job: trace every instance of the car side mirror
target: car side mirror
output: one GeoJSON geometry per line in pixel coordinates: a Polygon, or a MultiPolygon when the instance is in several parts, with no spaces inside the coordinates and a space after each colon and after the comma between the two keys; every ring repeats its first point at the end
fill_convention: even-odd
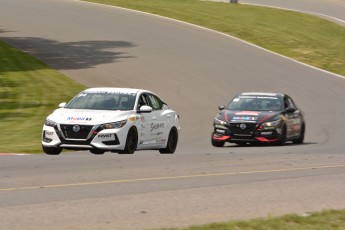
{"type": "Polygon", "coordinates": [[[288,107],[287,109],[286,107],[286,112],[291,113],[292,113],[296,111],[296,109],[292,107],[288,107]]]}
{"type": "Polygon", "coordinates": [[[149,113],[153,111],[152,107],[145,105],[144,105],[140,107],[138,112],[141,113],[149,113]]]}
{"type": "Polygon", "coordinates": [[[64,108],[65,107],[67,103],[65,102],[60,103],[59,106],[58,104],[59,108],[64,108]]]}
{"type": "Polygon", "coordinates": [[[224,107],[226,106],[222,105],[217,108],[220,110],[222,110],[226,108],[224,107]]]}

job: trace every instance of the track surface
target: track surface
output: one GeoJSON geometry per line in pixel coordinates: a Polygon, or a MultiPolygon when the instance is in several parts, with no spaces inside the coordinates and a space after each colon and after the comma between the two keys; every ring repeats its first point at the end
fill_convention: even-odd
{"type": "MultiPolygon", "coordinates": [[[[74,79],[88,86],[140,87],[154,91],[164,98],[169,105],[180,113],[182,118],[181,137],[177,152],[173,155],[160,155],[154,151],[138,152],[131,156],[122,156],[108,153],[103,156],[93,156],[87,152],[67,153],[55,157],[43,155],[13,156],[1,156],[0,167],[0,229],[140,229],[198,224],[231,219],[259,217],[289,213],[301,213],[332,208],[345,208],[345,165],[344,142],[345,130],[342,126],[345,112],[345,78],[317,70],[220,34],[171,20],[111,7],[101,6],[69,0],[0,0],[0,37],[31,54],[74,79]],[[210,147],[211,124],[218,105],[227,103],[232,96],[240,91],[279,91],[288,93],[305,112],[307,123],[306,143],[302,145],[289,145],[282,147],[239,147],[232,145],[222,148],[210,147]]],[[[329,1],[329,8],[338,6],[329,1]]]]}

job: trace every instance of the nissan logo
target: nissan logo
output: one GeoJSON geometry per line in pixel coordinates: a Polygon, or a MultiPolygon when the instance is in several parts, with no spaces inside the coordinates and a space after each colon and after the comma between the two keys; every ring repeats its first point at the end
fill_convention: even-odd
{"type": "Polygon", "coordinates": [[[79,132],[80,130],[80,126],[78,125],[74,125],[73,128],[74,133],[75,132],[79,132]]]}
{"type": "Polygon", "coordinates": [[[240,124],[240,128],[242,129],[246,129],[246,124],[240,124]]]}

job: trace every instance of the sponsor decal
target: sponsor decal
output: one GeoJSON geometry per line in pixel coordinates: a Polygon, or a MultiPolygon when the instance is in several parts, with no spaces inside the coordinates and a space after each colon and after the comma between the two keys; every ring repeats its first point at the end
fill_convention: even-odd
{"type": "Polygon", "coordinates": [[[265,132],[261,132],[261,135],[272,135],[272,131],[267,131],[265,132]]]}
{"type": "Polygon", "coordinates": [[[235,114],[238,115],[248,115],[255,116],[259,116],[260,112],[252,111],[242,111],[235,114]]]}
{"type": "Polygon", "coordinates": [[[162,128],[164,128],[165,124],[163,123],[159,123],[157,124],[151,123],[151,132],[154,130],[162,128]]]}
{"type": "Polygon", "coordinates": [[[67,120],[70,121],[91,121],[92,119],[93,118],[81,117],[67,117],[67,120]]]}
{"type": "Polygon", "coordinates": [[[151,133],[150,136],[158,136],[163,134],[163,132],[159,132],[155,133],[151,133]]]}
{"type": "Polygon", "coordinates": [[[55,132],[45,131],[45,135],[48,136],[52,136],[54,133],[55,132]]]}
{"type": "Polygon", "coordinates": [[[166,139],[157,139],[156,142],[158,144],[164,144],[166,141],[166,139]]]}
{"type": "Polygon", "coordinates": [[[130,122],[134,122],[138,119],[135,117],[129,117],[128,121],[129,120],[130,122]]]}
{"type": "Polygon", "coordinates": [[[129,95],[133,96],[137,95],[135,93],[125,92],[119,92],[103,91],[93,91],[91,92],[87,92],[89,93],[93,93],[106,94],[121,95],[129,95]]]}
{"type": "Polygon", "coordinates": [[[257,117],[253,116],[234,116],[232,120],[233,121],[240,121],[238,120],[245,121],[256,121],[257,119],[257,117]]]}
{"type": "Polygon", "coordinates": [[[111,138],[113,135],[114,134],[98,134],[98,138],[111,138]]]}
{"type": "Polygon", "coordinates": [[[297,125],[295,124],[300,124],[301,123],[301,119],[299,118],[295,118],[297,119],[293,119],[292,124],[297,125]]]}

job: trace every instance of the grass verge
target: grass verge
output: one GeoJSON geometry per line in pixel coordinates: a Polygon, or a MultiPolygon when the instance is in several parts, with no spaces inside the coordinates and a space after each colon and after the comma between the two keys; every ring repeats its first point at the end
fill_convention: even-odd
{"type": "Polygon", "coordinates": [[[60,102],[69,100],[79,91],[86,88],[28,55],[0,41],[0,103],[1,107],[0,114],[0,144],[0,153],[8,152],[23,153],[33,153],[42,152],[41,143],[41,132],[45,117],[55,109],[60,102]]]}
{"type": "Polygon", "coordinates": [[[287,215],[280,217],[260,219],[256,219],[249,221],[235,221],[196,226],[193,226],[185,228],[168,228],[163,230],[345,230],[345,210],[327,210],[329,211],[317,212],[302,216],[300,215],[287,215]]]}
{"type": "Polygon", "coordinates": [[[257,45],[316,67],[330,71],[338,74],[345,75],[345,28],[337,24],[318,17],[286,10],[275,9],[271,8],[246,5],[204,1],[196,0],[101,0],[83,0],[83,1],[100,3],[137,10],[176,19],[219,31],[245,40],[257,45]]]}

